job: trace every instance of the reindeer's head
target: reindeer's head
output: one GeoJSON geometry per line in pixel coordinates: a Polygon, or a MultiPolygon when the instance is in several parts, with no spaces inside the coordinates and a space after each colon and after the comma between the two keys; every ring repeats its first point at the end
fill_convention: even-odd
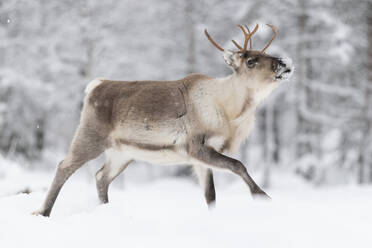
{"type": "Polygon", "coordinates": [[[232,41],[239,50],[235,51],[228,51],[219,46],[211,37],[205,29],[205,33],[210,42],[218,49],[223,52],[224,58],[226,62],[234,71],[239,76],[248,80],[244,80],[250,83],[252,87],[258,87],[264,84],[278,83],[289,78],[293,72],[293,68],[291,60],[287,58],[280,58],[271,56],[265,53],[265,51],[271,44],[277,34],[277,30],[275,26],[268,24],[267,25],[273,29],[274,35],[268,44],[260,51],[252,50],[252,41],[251,39],[258,29],[258,24],[251,33],[249,29],[245,24],[245,26],[237,25],[242,31],[244,35],[244,45],[241,46],[233,40],[232,41]],[[247,47],[250,42],[250,47],[248,51],[247,47]]]}

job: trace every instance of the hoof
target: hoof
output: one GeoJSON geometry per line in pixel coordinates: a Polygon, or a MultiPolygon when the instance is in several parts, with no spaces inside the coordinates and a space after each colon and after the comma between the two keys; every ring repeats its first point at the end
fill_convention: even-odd
{"type": "Polygon", "coordinates": [[[40,215],[45,217],[49,217],[49,214],[44,210],[39,210],[32,212],[32,215],[36,216],[40,216],[40,215]]]}
{"type": "Polygon", "coordinates": [[[213,201],[211,202],[210,202],[206,205],[208,205],[208,210],[212,210],[216,208],[216,203],[217,202],[213,201]]]}
{"type": "Polygon", "coordinates": [[[271,197],[266,194],[263,190],[259,189],[257,191],[256,189],[253,193],[252,191],[252,195],[254,199],[258,199],[271,200],[271,197]]]}

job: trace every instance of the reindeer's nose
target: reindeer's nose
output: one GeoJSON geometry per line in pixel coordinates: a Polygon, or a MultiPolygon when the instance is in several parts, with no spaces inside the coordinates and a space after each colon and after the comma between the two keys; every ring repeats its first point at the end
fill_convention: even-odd
{"type": "Polygon", "coordinates": [[[281,68],[285,68],[287,66],[285,62],[282,59],[278,58],[274,58],[272,61],[272,70],[275,72],[279,71],[281,68]]]}
{"type": "Polygon", "coordinates": [[[272,62],[273,71],[275,72],[276,76],[275,78],[278,80],[285,80],[290,78],[293,73],[294,69],[293,65],[292,64],[292,60],[289,58],[274,58],[272,62]]]}

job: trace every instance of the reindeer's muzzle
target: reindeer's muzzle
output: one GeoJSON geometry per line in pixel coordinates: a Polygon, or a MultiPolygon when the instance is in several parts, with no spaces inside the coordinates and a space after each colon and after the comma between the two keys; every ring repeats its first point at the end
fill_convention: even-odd
{"type": "Polygon", "coordinates": [[[294,69],[292,62],[293,61],[289,58],[274,58],[272,62],[272,70],[276,73],[275,80],[286,80],[290,78],[293,73],[294,69]]]}

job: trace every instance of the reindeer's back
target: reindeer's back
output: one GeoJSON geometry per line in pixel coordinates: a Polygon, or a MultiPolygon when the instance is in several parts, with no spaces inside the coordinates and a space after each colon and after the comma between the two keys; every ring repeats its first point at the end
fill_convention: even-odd
{"type": "Polygon", "coordinates": [[[163,142],[173,142],[181,133],[185,131],[185,126],[187,122],[188,102],[188,91],[195,83],[207,76],[199,75],[191,75],[183,79],[175,81],[122,81],[102,80],[87,92],[86,104],[93,109],[96,117],[101,122],[110,126],[117,136],[127,139],[131,139],[142,140],[147,142],[150,138],[155,140],[162,137],[163,142]]]}

